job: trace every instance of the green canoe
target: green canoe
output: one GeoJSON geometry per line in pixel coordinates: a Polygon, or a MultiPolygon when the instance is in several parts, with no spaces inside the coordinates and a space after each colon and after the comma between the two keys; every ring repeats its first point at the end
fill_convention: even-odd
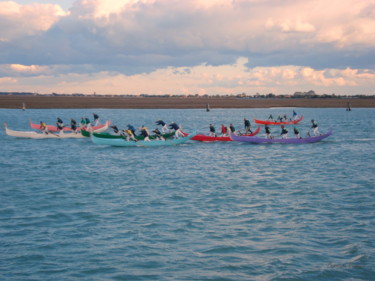
{"type": "MultiPolygon", "coordinates": [[[[119,139],[124,138],[121,136],[108,133],[93,133],[94,136],[98,138],[115,139],[119,139]]],[[[162,136],[166,139],[173,137],[175,133],[174,132],[170,132],[172,133],[162,134],[162,136]]],[[[82,130],[81,132],[83,136],[88,137],[90,137],[90,132],[88,131],[82,130]]],[[[134,137],[138,140],[142,140],[145,138],[142,136],[136,136],[134,137]]],[[[150,140],[156,139],[156,135],[150,135],[150,140]]]]}

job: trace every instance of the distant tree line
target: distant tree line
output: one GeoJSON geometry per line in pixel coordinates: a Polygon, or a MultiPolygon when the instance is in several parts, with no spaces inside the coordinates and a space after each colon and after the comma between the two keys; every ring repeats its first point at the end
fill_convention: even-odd
{"type": "Polygon", "coordinates": [[[6,95],[29,96],[77,96],[84,97],[82,96],[109,97],[162,97],[166,98],[173,97],[184,97],[182,98],[197,97],[209,98],[213,97],[218,98],[234,97],[238,98],[255,99],[284,99],[309,98],[375,98],[375,95],[337,95],[333,93],[331,94],[323,94],[321,95],[317,94],[312,90],[306,92],[296,92],[292,95],[282,94],[277,95],[272,93],[266,94],[258,94],[260,93],[253,94],[249,94],[243,93],[235,95],[219,95],[221,94],[214,95],[201,95],[197,94],[183,95],[171,95],[167,94],[161,95],[148,94],[134,95],[120,95],[115,94],[111,95],[101,95],[96,93],[89,95],[80,93],[66,94],[50,93],[52,94],[42,94],[30,92],[0,92],[0,95],[6,95]]]}

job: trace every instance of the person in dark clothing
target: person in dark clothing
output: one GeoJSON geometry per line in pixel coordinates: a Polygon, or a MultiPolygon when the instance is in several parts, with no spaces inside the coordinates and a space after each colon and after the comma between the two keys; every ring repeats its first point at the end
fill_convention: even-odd
{"type": "Polygon", "coordinates": [[[288,135],[287,137],[288,134],[288,130],[283,126],[281,126],[281,130],[282,128],[281,132],[281,136],[283,139],[287,139],[288,135]]]}
{"type": "Polygon", "coordinates": [[[128,123],[127,128],[134,134],[132,135],[136,136],[135,131],[136,133],[136,129],[133,127],[135,126],[133,126],[129,124],[128,123]]]}
{"type": "Polygon", "coordinates": [[[174,122],[173,121],[170,125],[169,123],[169,127],[170,129],[174,129],[175,131],[175,136],[173,137],[178,138],[181,136],[185,136],[184,135],[182,132],[180,127],[174,122]]]}
{"type": "Polygon", "coordinates": [[[76,133],[77,133],[77,123],[72,117],[71,119],[71,123],[70,121],[71,125],[71,130],[76,133]]]}
{"type": "Polygon", "coordinates": [[[210,131],[209,136],[214,137],[216,137],[216,132],[215,127],[211,124],[209,125],[209,129],[210,131]]]}
{"type": "Polygon", "coordinates": [[[294,129],[294,133],[296,137],[296,138],[301,139],[299,130],[295,127],[294,127],[293,131],[294,129]]]}
{"type": "Polygon", "coordinates": [[[265,131],[267,139],[271,139],[272,138],[270,128],[268,125],[265,125],[265,131]]]}
{"type": "Polygon", "coordinates": [[[154,123],[156,123],[156,125],[160,125],[162,126],[162,130],[161,128],[162,133],[166,133],[170,131],[169,130],[167,124],[162,120],[158,120],[154,123]]]}
{"type": "Polygon", "coordinates": [[[99,116],[95,113],[93,113],[94,121],[94,126],[98,126],[100,124],[99,120],[99,116]]]}
{"type": "Polygon", "coordinates": [[[114,133],[120,135],[121,134],[120,131],[116,125],[111,126],[109,127],[113,129],[114,133]]]}
{"type": "Polygon", "coordinates": [[[252,133],[251,128],[250,130],[251,125],[250,121],[248,119],[244,118],[245,135],[246,134],[252,133]]]}
{"type": "Polygon", "coordinates": [[[162,134],[158,128],[157,128],[151,132],[155,133],[156,137],[156,139],[163,140],[165,140],[163,136],[162,135],[162,134]]]}

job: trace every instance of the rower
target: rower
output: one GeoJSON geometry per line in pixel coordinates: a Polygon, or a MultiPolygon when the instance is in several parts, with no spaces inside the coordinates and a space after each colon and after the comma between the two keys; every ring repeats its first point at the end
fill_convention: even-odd
{"type": "Polygon", "coordinates": [[[184,135],[181,130],[179,126],[174,122],[173,121],[170,125],[169,123],[169,128],[172,129],[176,130],[175,131],[175,134],[174,136],[177,140],[180,136],[184,136],[184,135]]]}
{"type": "Polygon", "coordinates": [[[134,128],[135,127],[130,124],[128,124],[127,127],[130,131],[131,129],[132,134],[135,136],[136,136],[135,131],[137,130],[134,128]]]}
{"type": "Polygon", "coordinates": [[[115,133],[119,135],[121,135],[119,130],[117,126],[115,125],[111,126],[109,126],[113,129],[114,133],[115,133]]]}
{"type": "Polygon", "coordinates": [[[141,135],[144,136],[144,141],[150,141],[149,137],[149,133],[147,128],[143,125],[142,124],[141,131],[141,135]]]}
{"type": "Polygon", "coordinates": [[[40,121],[40,125],[39,129],[45,134],[46,134],[50,133],[48,131],[47,125],[42,121],[40,121]]]}
{"type": "Polygon", "coordinates": [[[156,123],[156,125],[161,125],[162,127],[162,133],[166,133],[170,131],[169,130],[167,124],[162,120],[158,120],[154,123],[156,123]]]}
{"type": "Polygon", "coordinates": [[[93,112],[94,122],[94,126],[98,126],[100,124],[99,119],[99,118],[98,114],[94,113],[93,112]]]}
{"type": "Polygon", "coordinates": [[[216,132],[215,127],[211,124],[209,125],[209,129],[210,131],[209,136],[214,137],[216,137],[216,133],[214,132],[216,132]]]}
{"type": "Polygon", "coordinates": [[[72,117],[71,119],[71,123],[70,121],[71,125],[71,130],[75,132],[76,133],[77,133],[76,129],[77,131],[77,123],[72,117]]]}
{"type": "Polygon", "coordinates": [[[158,128],[157,128],[151,132],[155,133],[156,137],[158,140],[162,140],[165,141],[164,136],[163,138],[162,134],[158,128]]]}
{"type": "Polygon", "coordinates": [[[265,128],[265,130],[267,139],[271,139],[272,138],[270,128],[266,123],[265,128]]]}
{"type": "Polygon", "coordinates": [[[296,137],[296,138],[301,139],[299,130],[295,127],[294,127],[293,131],[294,129],[294,133],[296,137]]]}
{"type": "Polygon", "coordinates": [[[282,124],[281,129],[282,127],[281,136],[283,139],[287,139],[288,135],[287,137],[288,133],[288,131],[282,124]]]}

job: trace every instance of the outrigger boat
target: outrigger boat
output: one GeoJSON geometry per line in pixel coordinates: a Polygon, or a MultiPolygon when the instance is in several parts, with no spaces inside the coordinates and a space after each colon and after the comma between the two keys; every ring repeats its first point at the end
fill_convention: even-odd
{"type": "MultiPolygon", "coordinates": [[[[122,139],[124,138],[120,135],[117,135],[104,132],[105,133],[100,133],[96,131],[92,134],[96,135],[94,136],[99,138],[118,139],[122,139]]],[[[165,139],[173,137],[175,134],[175,132],[171,132],[171,133],[162,134],[162,135],[165,139]]],[[[81,133],[83,135],[86,137],[90,137],[90,136],[92,133],[92,132],[86,130],[82,130],[81,133]]],[[[144,136],[142,136],[139,135],[134,137],[138,140],[143,140],[144,138],[144,136]]],[[[156,139],[158,137],[155,135],[151,135],[149,136],[150,140],[156,139]]]]}
{"type": "Polygon", "coordinates": [[[256,124],[267,125],[291,125],[299,123],[303,118],[303,114],[301,117],[295,120],[287,121],[278,121],[262,120],[254,119],[254,121],[256,124]]]}
{"type": "Polygon", "coordinates": [[[157,140],[145,141],[144,140],[134,141],[130,140],[128,141],[124,138],[108,138],[96,137],[94,133],[91,137],[92,142],[95,144],[101,145],[105,145],[121,147],[143,147],[166,146],[170,146],[183,144],[195,136],[195,131],[194,133],[187,135],[187,136],[176,139],[157,140]]]}
{"type": "MultiPolygon", "coordinates": [[[[72,132],[64,133],[48,132],[48,134],[44,133],[40,133],[33,131],[20,131],[12,130],[8,128],[7,123],[4,123],[5,133],[10,136],[22,138],[43,139],[57,138],[61,139],[72,138],[83,138],[87,137],[80,133],[85,130],[81,130],[81,132],[72,132]]],[[[105,125],[105,126],[93,131],[94,132],[102,132],[108,129],[108,124],[105,125]]]]}
{"type": "MultiPolygon", "coordinates": [[[[92,126],[89,128],[97,132],[102,132],[108,129],[109,125],[110,125],[111,121],[107,121],[106,123],[101,125],[96,126],[92,126]],[[101,131],[98,131],[99,130],[101,131]]],[[[58,130],[58,128],[56,126],[52,125],[47,125],[47,128],[49,132],[57,132],[58,130]]],[[[38,130],[40,130],[40,124],[37,124],[33,123],[30,119],[30,124],[31,128],[38,130]]],[[[64,126],[63,131],[67,131],[72,132],[73,130],[69,127],[64,126]]],[[[77,131],[79,131],[83,128],[80,127],[77,127],[77,131]]],[[[87,130],[86,128],[85,130],[87,130]]]]}
{"type": "MultiPolygon", "coordinates": [[[[229,137],[231,136],[219,136],[213,137],[215,136],[210,136],[202,134],[196,134],[191,140],[206,142],[219,141],[231,141],[233,140],[229,137]]],[[[253,133],[245,135],[242,135],[248,137],[257,135],[260,131],[260,126],[258,126],[258,127],[253,133]]]]}
{"type": "Polygon", "coordinates": [[[285,138],[287,139],[279,138],[269,138],[271,139],[265,138],[253,137],[239,136],[232,134],[230,136],[233,141],[244,142],[258,144],[278,143],[285,144],[296,144],[309,143],[313,143],[318,142],[330,136],[333,132],[334,131],[330,130],[326,133],[318,136],[312,136],[304,138],[285,138]]]}

